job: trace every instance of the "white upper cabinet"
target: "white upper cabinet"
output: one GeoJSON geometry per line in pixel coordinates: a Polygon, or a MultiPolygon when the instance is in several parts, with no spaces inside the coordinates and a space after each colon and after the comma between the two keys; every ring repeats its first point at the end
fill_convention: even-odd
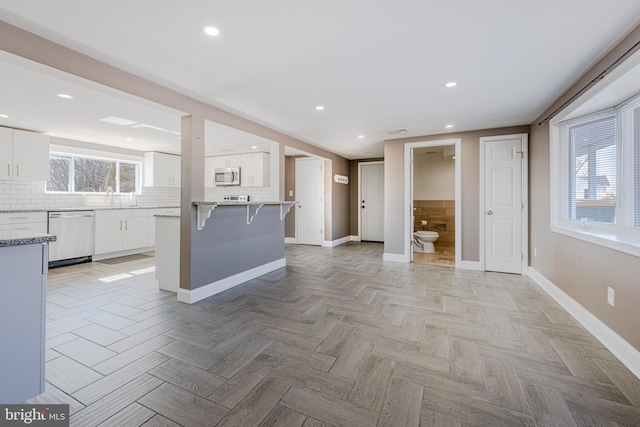
{"type": "Polygon", "coordinates": [[[146,152],[144,155],[144,186],[165,187],[181,187],[181,160],[180,156],[156,152],[146,152]]]}
{"type": "Polygon", "coordinates": [[[242,155],[243,159],[244,169],[241,170],[241,185],[247,187],[266,187],[270,185],[270,163],[269,154],[265,153],[251,153],[242,155]]]}
{"type": "Polygon", "coordinates": [[[241,186],[246,187],[267,187],[270,183],[270,166],[269,153],[252,153],[236,155],[207,157],[205,160],[205,187],[215,187],[215,169],[234,167],[240,167],[241,186]]]}
{"type": "Polygon", "coordinates": [[[0,128],[0,179],[11,180],[34,181],[47,181],[49,178],[49,136],[44,134],[18,130],[14,130],[7,128],[0,128]]]}

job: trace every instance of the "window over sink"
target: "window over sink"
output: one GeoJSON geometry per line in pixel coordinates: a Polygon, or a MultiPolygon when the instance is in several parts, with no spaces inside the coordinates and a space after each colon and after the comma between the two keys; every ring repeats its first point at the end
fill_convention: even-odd
{"type": "Polygon", "coordinates": [[[59,153],[51,152],[49,159],[50,177],[46,184],[46,192],[80,193],[105,193],[112,190],[114,194],[124,193],[137,193],[140,189],[140,163],[126,160],[105,158],[72,154],[59,153]]]}

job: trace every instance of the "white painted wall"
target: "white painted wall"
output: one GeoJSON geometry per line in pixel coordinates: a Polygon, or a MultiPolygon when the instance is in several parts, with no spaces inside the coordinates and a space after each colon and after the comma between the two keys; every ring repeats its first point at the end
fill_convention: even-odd
{"type": "Polygon", "coordinates": [[[451,158],[444,159],[441,147],[435,149],[430,147],[428,148],[414,149],[414,189],[413,200],[455,200],[455,161],[451,158]],[[426,154],[435,151],[435,154],[426,154]]]}

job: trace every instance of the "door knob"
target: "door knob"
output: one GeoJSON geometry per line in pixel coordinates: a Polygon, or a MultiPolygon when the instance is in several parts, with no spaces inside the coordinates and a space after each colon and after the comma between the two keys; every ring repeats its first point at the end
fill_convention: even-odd
{"type": "Polygon", "coordinates": [[[493,211],[492,210],[488,210],[490,211],[487,211],[488,216],[489,215],[493,215],[493,211]]]}

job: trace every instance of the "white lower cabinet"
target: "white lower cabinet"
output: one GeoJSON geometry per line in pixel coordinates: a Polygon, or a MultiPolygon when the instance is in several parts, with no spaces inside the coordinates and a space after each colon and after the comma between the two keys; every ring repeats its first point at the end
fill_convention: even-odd
{"type": "Polygon", "coordinates": [[[47,212],[17,212],[15,213],[0,213],[0,230],[10,230],[28,232],[47,233],[47,212]]]}
{"type": "Polygon", "coordinates": [[[107,258],[106,254],[122,252],[145,248],[149,246],[148,239],[148,209],[116,209],[114,210],[100,210],[96,211],[95,234],[95,255],[99,258],[107,258]]]}
{"type": "Polygon", "coordinates": [[[156,215],[169,215],[171,216],[180,215],[180,208],[155,208],[153,209],[148,209],[148,214],[147,218],[148,224],[148,246],[156,246],[156,215]]]}

